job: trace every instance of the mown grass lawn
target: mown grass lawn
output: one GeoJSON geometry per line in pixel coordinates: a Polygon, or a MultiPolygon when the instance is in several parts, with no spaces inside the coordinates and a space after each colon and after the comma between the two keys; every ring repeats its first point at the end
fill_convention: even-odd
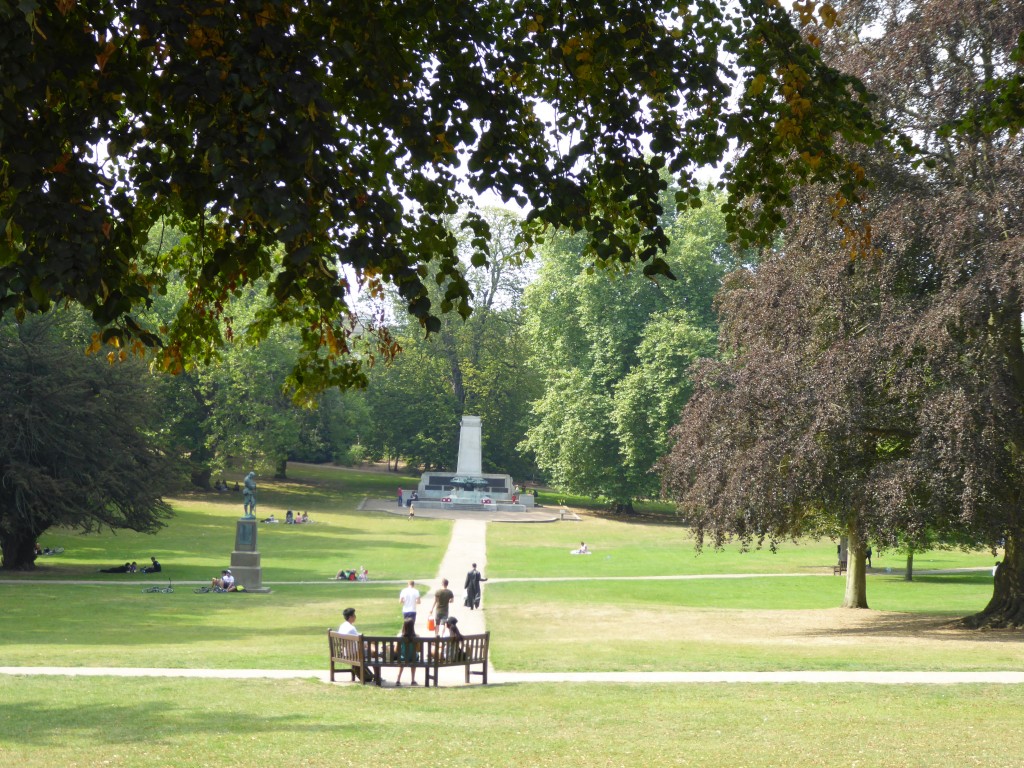
{"type": "MultiPolygon", "coordinates": [[[[261,525],[259,543],[266,582],[274,585],[271,595],[196,595],[186,582],[206,581],[227,564],[240,511],[237,494],[198,494],[173,500],[177,516],[155,537],[123,532],[82,535],[58,531],[47,538],[66,547],[64,555],[42,559],[32,584],[0,584],[4,609],[0,647],[7,664],[322,669],[326,627],[338,625],[343,607],[356,606],[364,632],[393,633],[397,590],[405,578],[433,578],[451,534],[451,522],[358,511],[364,496],[388,497],[403,477],[301,465],[292,468],[289,481],[261,480],[259,515],[307,510],[316,523],[307,526],[261,525]],[[97,574],[96,567],[131,559],[142,560],[153,551],[166,567],[160,576],[97,574]],[[338,568],[369,568],[369,584],[330,582],[338,568]],[[141,587],[168,578],[179,584],[175,594],[142,594],[141,587]],[[103,585],[46,584],[58,578],[97,580],[103,585]]],[[[489,524],[486,600],[494,663],[500,670],[574,670],[908,668],[992,669],[1021,667],[1017,642],[980,643],[968,654],[956,643],[903,647],[896,654],[884,643],[846,631],[827,642],[798,633],[766,635],[787,611],[825,612],[841,604],[844,579],[830,575],[835,545],[826,540],[788,543],[777,551],[696,550],[684,527],[587,516],[579,522],[535,525],[489,524]],[[568,550],[586,539],[596,554],[572,557],[568,550]],[[712,577],[668,580],[622,579],[665,576],[712,577]],[[726,629],[695,633],[702,626],[726,629]],[[750,578],[720,578],[737,573],[750,578]]],[[[949,619],[981,609],[992,591],[987,571],[919,577],[911,584],[883,569],[903,564],[895,555],[877,555],[868,588],[871,607],[891,615],[920,614],[949,619]]],[[[989,553],[937,552],[917,556],[918,569],[987,566],[989,553]]]]}
{"type": "MultiPolygon", "coordinates": [[[[640,521],[631,519],[584,516],[580,521],[546,525],[494,524],[488,526],[488,564],[491,575],[505,577],[547,577],[648,576],[679,574],[831,573],[837,560],[836,543],[827,539],[803,539],[796,542],[784,542],[775,553],[766,548],[743,552],[736,544],[719,551],[707,547],[698,552],[689,529],[675,523],[640,521]],[[569,555],[584,540],[593,554],[585,556],[569,555]]],[[[991,567],[998,557],[985,551],[936,550],[917,554],[914,564],[915,570],[991,567]]],[[[895,552],[875,553],[872,560],[873,572],[884,573],[886,568],[901,574],[906,564],[905,556],[895,552]]]]}
{"type": "MultiPolygon", "coordinates": [[[[288,681],[0,676],[0,766],[405,766],[640,766],[1024,765],[1024,759],[1005,748],[1019,738],[1023,689],[1007,686],[618,685],[614,684],[514,685],[426,690],[364,688],[302,680],[288,681]]],[[[992,592],[986,571],[901,580],[902,557],[877,553],[868,592],[873,611],[841,611],[843,579],[829,575],[836,545],[826,540],[787,544],[777,552],[695,551],[687,530],[677,525],[589,517],[577,523],[488,526],[489,576],[485,598],[495,666],[506,670],[1024,669],[1018,633],[951,633],[942,627],[952,618],[980,609],[992,592]],[[586,558],[567,554],[582,539],[596,552],[586,558]],[[665,580],[628,577],[702,577],[665,580]]],[[[294,466],[286,483],[261,479],[258,516],[306,510],[317,523],[309,527],[261,526],[259,543],[271,595],[199,595],[180,582],[206,580],[227,563],[241,506],[236,494],[195,494],[173,500],[177,515],[159,535],[48,533],[42,544],[67,547],[63,555],[42,560],[39,571],[0,585],[0,657],[7,666],[139,666],[324,670],[327,628],[339,624],[342,607],[355,605],[364,632],[395,632],[396,599],[401,580],[433,577],[450,538],[451,523],[358,511],[362,497],[388,498],[408,477],[294,466]],[[152,555],[167,565],[159,577],[101,575],[95,568],[152,555]],[[369,567],[368,584],[328,582],[339,567],[369,567]],[[180,584],[173,594],[142,594],[141,586],[169,577],[180,584]],[[55,584],[62,578],[100,580],[100,585],[55,584]]],[[[917,569],[990,567],[989,553],[935,552],[917,556],[917,569]]]]}
{"type": "Polygon", "coordinates": [[[200,768],[219,766],[267,766],[420,768],[425,765],[463,767],[698,766],[702,768],[736,768],[864,766],[1022,766],[1024,761],[1017,749],[1024,692],[1019,686],[713,685],[548,684],[429,689],[381,689],[301,681],[0,677],[0,764],[27,768],[129,766],[200,768]]]}
{"type": "MultiPolygon", "coordinates": [[[[320,581],[332,578],[341,568],[354,569],[365,566],[374,580],[397,580],[432,577],[450,537],[451,521],[419,519],[412,527],[403,516],[357,511],[364,496],[389,494],[402,479],[376,472],[361,472],[296,465],[291,468],[289,481],[260,480],[257,515],[260,520],[272,514],[282,521],[288,509],[308,512],[314,523],[299,526],[260,524],[257,532],[264,581],[320,581]]],[[[40,539],[44,547],[65,547],[64,555],[39,558],[35,572],[3,574],[3,578],[130,580],[148,584],[158,577],[97,573],[97,569],[132,561],[145,565],[153,555],[165,566],[162,578],[183,581],[208,580],[228,566],[235,536],[235,523],[242,515],[241,494],[231,493],[196,493],[169,499],[176,514],[157,535],[120,531],[84,535],[69,531],[53,530],[40,539]]]]}
{"type": "MultiPolygon", "coordinates": [[[[1017,686],[715,685],[540,684],[410,690],[326,684],[312,681],[0,676],[0,766],[306,766],[638,766],[1024,765],[1006,746],[1019,739],[1024,692],[1017,686]]],[[[839,610],[845,580],[830,574],[836,545],[826,540],[786,544],[777,552],[695,551],[687,529],[678,525],[586,516],[582,521],[532,525],[488,524],[486,607],[495,667],[510,671],[813,670],[1023,670],[1024,650],[1020,633],[968,633],[947,629],[951,619],[982,608],[992,591],[988,570],[930,575],[920,571],[936,568],[988,568],[990,553],[938,552],[919,554],[913,583],[901,580],[902,557],[877,553],[867,586],[871,611],[839,610]],[[596,554],[582,557],[567,554],[584,539],[596,554]]],[[[4,666],[140,667],[326,670],[326,629],[337,625],[346,604],[358,607],[360,629],[375,635],[395,632],[396,593],[403,580],[432,578],[451,536],[452,522],[358,511],[362,497],[390,498],[395,486],[412,481],[392,475],[295,466],[287,482],[261,481],[258,516],[305,510],[316,522],[310,526],[261,525],[259,543],[269,595],[199,595],[183,582],[207,580],[227,562],[241,505],[237,495],[198,494],[172,500],[177,514],[155,538],[123,531],[86,536],[51,530],[42,544],[67,547],[66,554],[40,560],[40,570],[0,585],[0,657],[4,666]],[[158,577],[97,574],[95,568],[154,554],[167,566],[158,577]],[[363,565],[372,571],[369,584],[329,582],[336,569],[363,565]],[[174,594],[142,594],[141,587],[169,578],[178,585],[174,594]],[[57,584],[66,579],[100,584],[57,584]]]]}

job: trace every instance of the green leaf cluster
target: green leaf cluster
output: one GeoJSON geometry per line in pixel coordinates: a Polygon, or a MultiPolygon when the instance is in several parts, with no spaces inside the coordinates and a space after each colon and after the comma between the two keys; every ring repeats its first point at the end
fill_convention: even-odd
{"type": "MultiPolygon", "coordinates": [[[[474,193],[489,192],[527,208],[533,224],[581,232],[583,247],[598,265],[640,263],[648,275],[666,274],[662,171],[682,179],[683,204],[697,204],[694,169],[722,162],[734,141],[740,153],[725,169],[728,225],[744,241],[769,238],[796,182],[838,178],[853,196],[862,180],[835,149],[835,137],[868,142],[877,136],[859,83],[826,67],[787,14],[770,2],[702,0],[684,7],[655,0],[591,4],[567,0],[351,3],[334,0],[190,0],[0,3],[0,307],[24,316],[65,300],[80,304],[122,344],[158,350],[168,371],[209,353],[209,336],[228,299],[258,288],[270,301],[265,319],[304,328],[294,379],[307,389],[364,383],[362,366],[350,347],[352,290],[394,287],[414,317],[431,332],[440,329],[439,310],[469,315],[472,294],[458,267],[458,243],[444,223],[474,193]],[[142,329],[131,316],[168,288],[170,274],[179,274],[189,287],[183,320],[168,329],[142,329]],[[195,247],[145,250],[153,225],[164,216],[187,232],[195,247]],[[426,274],[443,275],[448,287],[440,302],[429,295],[426,274]],[[761,201],[754,209],[741,205],[749,195],[761,201]],[[737,105],[731,96],[737,83],[744,93],[737,105]]],[[[473,265],[489,262],[485,221],[471,214],[473,265]]]]}

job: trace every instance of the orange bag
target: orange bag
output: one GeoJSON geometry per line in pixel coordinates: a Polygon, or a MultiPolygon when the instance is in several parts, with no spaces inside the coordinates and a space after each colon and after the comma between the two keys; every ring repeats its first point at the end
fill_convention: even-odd
{"type": "Polygon", "coordinates": [[[427,627],[429,631],[434,631],[436,627],[435,621],[433,618],[429,618],[427,623],[427,627]]]}

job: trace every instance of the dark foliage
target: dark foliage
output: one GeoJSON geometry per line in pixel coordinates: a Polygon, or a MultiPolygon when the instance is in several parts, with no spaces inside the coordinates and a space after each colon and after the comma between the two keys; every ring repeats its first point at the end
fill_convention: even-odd
{"type": "MultiPolygon", "coordinates": [[[[757,274],[737,277],[722,303],[729,362],[708,369],[675,434],[676,448],[664,467],[666,488],[716,544],[731,534],[773,541],[806,529],[822,512],[850,534],[853,555],[866,536],[884,544],[899,540],[912,545],[932,534],[956,542],[1007,546],[992,605],[972,625],[1024,625],[1024,561],[1021,554],[1024,427],[1024,353],[1021,340],[1022,284],[1024,277],[1024,143],[1006,130],[955,134],[945,129],[992,96],[985,84],[997,73],[1011,73],[1017,33],[1024,25],[1024,8],[1016,2],[850,2],[842,4],[840,33],[829,41],[825,56],[878,91],[881,114],[919,142],[921,154],[897,157],[877,152],[861,159],[876,183],[867,212],[873,237],[871,249],[851,260],[849,246],[832,233],[826,203],[814,197],[804,201],[783,250],[767,259],[757,274]]],[[[855,583],[846,604],[867,605],[855,583]]]]}
{"type": "Polygon", "coordinates": [[[39,535],[54,525],[87,531],[105,527],[154,532],[171,511],[160,497],[172,483],[171,461],[154,448],[152,439],[143,431],[152,423],[152,400],[146,392],[146,372],[130,364],[109,364],[106,359],[82,355],[83,342],[65,339],[60,326],[69,320],[67,313],[51,313],[17,325],[8,317],[0,325],[0,542],[4,569],[28,569],[34,566],[34,546],[39,535]]]}
{"type": "MultiPolygon", "coordinates": [[[[844,179],[852,195],[858,184],[856,169],[834,150],[837,133],[857,142],[876,138],[859,84],[827,68],[778,2],[699,0],[687,6],[650,0],[593,3],[541,0],[377,3],[268,0],[94,0],[4,0],[0,6],[0,309],[34,313],[66,298],[85,306],[107,330],[103,339],[163,348],[162,363],[171,371],[215,348],[227,299],[265,280],[272,306],[259,318],[264,327],[287,321],[303,332],[294,384],[308,391],[365,381],[351,346],[369,334],[365,319],[357,336],[347,299],[354,282],[375,291],[390,283],[427,329],[439,329],[438,311],[469,313],[470,290],[459,272],[457,240],[443,221],[474,193],[488,191],[529,208],[532,223],[581,231],[596,264],[637,261],[647,274],[663,274],[666,237],[659,223],[664,168],[683,180],[679,203],[696,204],[694,168],[723,161],[734,139],[740,149],[726,169],[731,229],[740,239],[770,238],[795,185],[814,179],[844,179]],[[191,288],[186,304],[167,330],[140,326],[135,312],[159,293],[176,270],[191,288]],[[143,253],[152,226],[166,216],[185,231],[192,247],[143,253]],[[444,296],[432,303],[424,281],[429,273],[449,279],[444,296]],[[550,122],[536,104],[552,106],[550,122]],[[741,205],[752,194],[761,205],[741,205]]],[[[488,259],[486,220],[474,213],[465,218],[477,265],[488,259]]],[[[818,17],[813,1],[801,12],[803,25],[818,17]]],[[[384,336],[380,348],[386,356],[396,350],[384,336]]]]}

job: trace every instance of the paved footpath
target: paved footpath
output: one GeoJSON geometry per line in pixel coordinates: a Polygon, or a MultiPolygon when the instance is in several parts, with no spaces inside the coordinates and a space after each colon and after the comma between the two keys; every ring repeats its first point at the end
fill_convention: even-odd
{"type": "MultiPolygon", "coordinates": [[[[490,684],[569,683],[703,684],[830,684],[851,683],[892,685],[921,684],[934,685],[969,684],[1024,684],[1024,672],[997,671],[987,672],[912,672],[832,671],[724,672],[611,672],[607,673],[561,672],[534,673],[492,672],[489,676],[490,684]]],[[[74,676],[155,677],[237,679],[316,679],[328,682],[328,673],[309,670],[213,669],[89,667],[0,667],[0,675],[19,676],[74,676]]],[[[442,686],[456,686],[464,684],[461,669],[441,669],[442,686]]]]}
{"type": "MultiPolygon", "coordinates": [[[[824,684],[855,683],[888,685],[899,684],[1024,684],[1024,672],[1005,671],[973,672],[774,671],[770,672],[547,672],[539,673],[494,671],[489,669],[489,684],[517,684],[563,682],[582,683],[783,684],[824,684]]],[[[417,619],[417,632],[425,636],[434,589],[440,588],[441,578],[448,578],[456,599],[450,613],[458,618],[460,628],[465,635],[486,632],[486,583],[482,585],[484,597],[481,610],[469,610],[464,607],[464,579],[473,562],[486,577],[486,521],[477,519],[455,519],[449,545],[434,580],[419,582],[423,596],[417,619]]],[[[297,670],[79,667],[0,667],[0,675],[36,675],[205,678],[233,679],[329,679],[326,671],[297,670]]],[[[460,668],[440,669],[441,685],[446,686],[464,685],[464,675],[460,668]]],[[[556,580],[560,579],[503,579],[499,581],[556,580]]],[[[734,578],[748,578],[756,575],[741,575],[734,578]]],[[[652,577],[670,579],[687,577],[652,577]]]]}

